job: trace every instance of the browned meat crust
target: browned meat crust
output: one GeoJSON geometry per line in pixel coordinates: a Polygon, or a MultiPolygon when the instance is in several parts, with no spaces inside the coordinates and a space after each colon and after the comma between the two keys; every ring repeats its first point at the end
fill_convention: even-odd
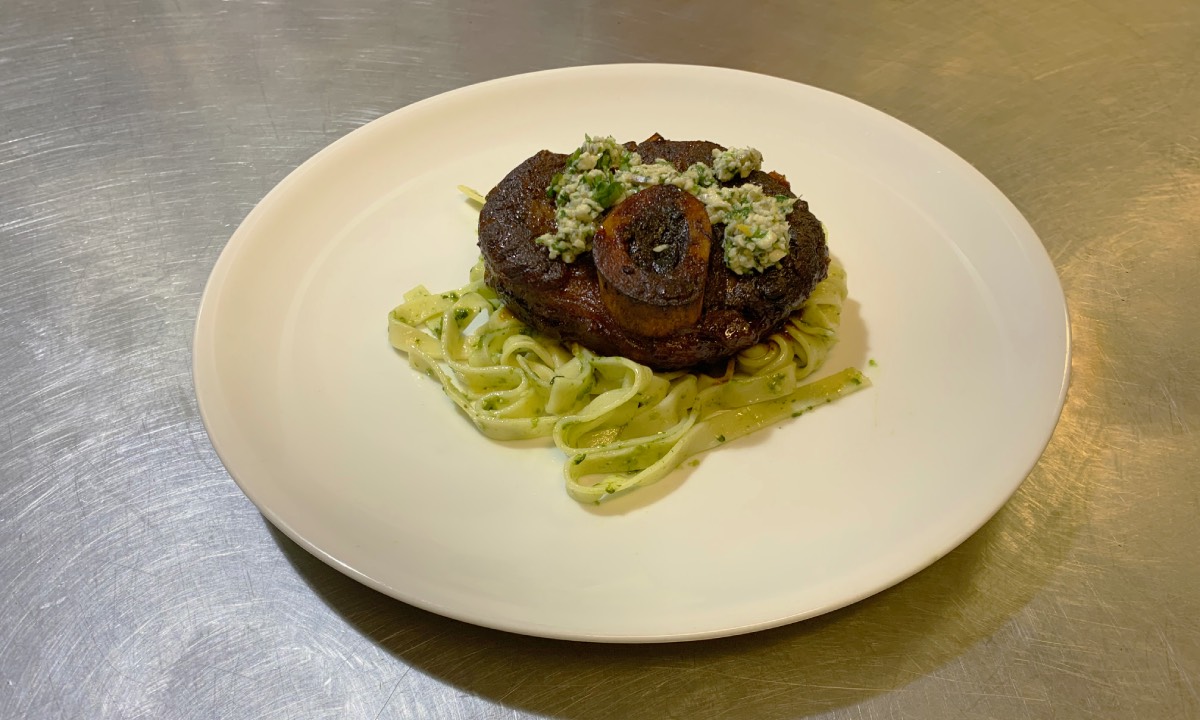
{"type": "MultiPolygon", "coordinates": [[[[720,246],[725,226],[714,224],[706,278],[698,279],[705,285],[702,314],[694,324],[657,337],[632,330],[610,311],[603,299],[595,264],[589,252],[570,264],[554,259],[534,239],[555,229],[555,205],[545,192],[554,175],[565,168],[567,155],[541,151],[512,170],[488,195],[479,220],[479,245],[484,259],[487,283],[505,300],[510,310],[526,323],[550,335],[580,344],[600,354],[624,356],[663,371],[713,363],[756,343],[778,327],[799,306],[826,275],[829,260],[823,229],[804,201],[799,199],[788,219],[791,229],[789,256],[767,271],[739,276],[726,268],[720,246]]],[[[682,171],[695,162],[711,162],[711,150],[721,146],[703,141],[667,141],[656,136],[636,147],[645,163],[663,157],[682,171]]],[[[786,180],[773,173],[755,172],[745,180],[735,179],[730,186],[751,182],[761,185],[766,194],[794,196],[786,180]]]]}

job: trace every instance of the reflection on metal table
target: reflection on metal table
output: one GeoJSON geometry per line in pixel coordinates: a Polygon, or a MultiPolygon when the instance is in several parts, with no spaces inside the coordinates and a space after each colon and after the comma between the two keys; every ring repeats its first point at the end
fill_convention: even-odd
{"type": "Polygon", "coordinates": [[[281,2],[46,4],[16,0],[0,18],[0,538],[4,600],[0,608],[0,717],[465,717],[1182,718],[1200,716],[1199,494],[1188,476],[1200,462],[1194,431],[1200,416],[1200,340],[1195,233],[1200,227],[1200,7],[1188,3],[1026,2],[986,9],[945,2],[859,2],[824,8],[765,3],[734,16],[725,3],[482,3],[281,2]],[[1073,323],[1072,383],[1062,417],[1045,454],[1011,501],[975,535],[924,572],[863,602],[805,622],[744,636],[679,645],[605,646],[536,639],[470,626],[402,604],[355,583],[299,548],[263,519],[222,467],[200,422],[191,381],[191,336],[205,279],[234,228],[269,189],[321,147],[393,109],[478,81],[556,66],[646,61],[715,65],[755,71],[826,88],[883,110],[932,136],[976,166],[1012,200],[1038,232],[1060,275],[1073,323]]]}

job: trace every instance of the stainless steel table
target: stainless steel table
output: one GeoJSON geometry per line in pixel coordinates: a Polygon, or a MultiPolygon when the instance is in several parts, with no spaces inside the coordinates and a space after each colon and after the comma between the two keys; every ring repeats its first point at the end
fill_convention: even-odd
{"type": "Polygon", "coordinates": [[[16,718],[524,718],[1197,718],[1200,710],[1200,312],[1200,4],[1184,0],[969,3],[911,0],[833,3],[607,2],[194,2],[8,0],[0,9],[0,716],[16,718]],[[397,107],[471,82],[552,66],[645,60],[723,65],[786,77],[849,95],[916,125],[976,165],[1013,200],[1040,234],[1062,277],[1074,327],[1073,382],[1063,417],[1043,459],[1012,501],[974,537],[925,572],[864,602],[808,622],[727,640],[665,646],[597,646],[524,638],[449,621],[375,594],[326,567],[270,527],[236,488],[211,449],[197,413],[190,377],[190,336],[203,283],[227,237],[261,196],[295,166],[332,140],[397,107]]]}

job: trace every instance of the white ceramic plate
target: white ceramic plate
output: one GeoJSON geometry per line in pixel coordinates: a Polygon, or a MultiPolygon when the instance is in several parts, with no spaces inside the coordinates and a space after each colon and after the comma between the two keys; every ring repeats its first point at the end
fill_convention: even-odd
{"type": "Polygon", "coordinates": [[[966,162],[913,128],[853,100],[790,81],[736,71],[688,66],[634,65],[573,68],[507,78],[454,91],[394,112],[342,138],[294,171],[257,206],[227,244],[206,287],[196,330],[193,371],[200,408],[213,444],[232,476],[268,519],[301,545],[351,577],[408,603],[469,622],[531,635],[601,641],[686,640],[748,632],[821,614],[877,592],[924,568],[969,536],[1002,506],[1039,458],[1059,415],[1068,380],[1068,318],[1057,277],[1035,233],[1002,194],[966,162]],[[499,444],[479,436],[431,380],[414,372],[386,340],[386,314],[414,284],[444,290],[461,285],[475,259],[475,212],[454,188],[461,183],[486,191],[522,160],[542,148],[570,151],[587,132],[641,140],[657,131],[670,138],[757,146],[828,226],[832,250],[848,267],[850,291],[841,342],[824,371],[857,365],[874,378],[873,388],[702,457],[700,465],[601,508],[579,505],[565,494],[557,450],[537,443],[499,444]]]}

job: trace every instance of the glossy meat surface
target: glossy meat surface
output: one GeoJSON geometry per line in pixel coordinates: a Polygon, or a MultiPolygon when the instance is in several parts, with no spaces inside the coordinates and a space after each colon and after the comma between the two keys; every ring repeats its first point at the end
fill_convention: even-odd
{"type": "MultiPolygon", "coordinates": [[[[485,262],[487,282],[506,300],[511,311],[530,325],[550,335],[580,344],[602,355],[621,355],[663,371],[714,363],[760,341],[799,307],[826,273],[829,260],[823,228],[800,199],[787,218],[791,229],[789,255],[766,272],[737,275],[726,268],[720,246],[724,225],[712,225],[713,246],[705,274],[695,278],[704,288],[703,307],[695,323],[658,337],[628,325],[604,301],[593,255],[587,252],[571,264],[551,259],[535,238],[554,229],[555,202],[545,193],[551,179],[566,166],[566,156],[542,150],[512,170],[488,195],[479,220],[479,245],[485,262]]],[[[715,143],[699,141],[668,141],[656,136],[636,147],[645,163],[663,157],[682,170],[694,162],[710,162],[715,143]]],[[[775,174],[756,172],[744,180],[735,180],[728,184],[757,183],[769,194],[795,197],[785,179],[775,174]]]]}

